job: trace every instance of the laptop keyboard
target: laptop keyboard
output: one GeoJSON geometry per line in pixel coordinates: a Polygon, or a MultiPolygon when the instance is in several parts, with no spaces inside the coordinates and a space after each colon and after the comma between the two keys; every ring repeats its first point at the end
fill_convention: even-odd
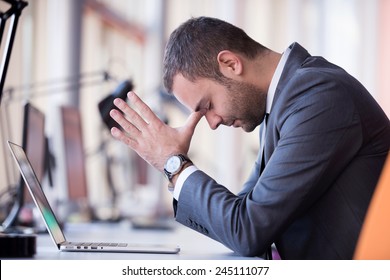
{"type": "Polygon", "coordinates": [[[86,250],[89,246],[93,249],[97,247],[102,247],[100,246],[109,247],[126,247],[129,245],[126,243],[109,243],[105,242],[103,243],[81,242],[69,242],[68,245],[72,245],[74,246],[81,247],[79,248],[85,247],[86,250]]]}

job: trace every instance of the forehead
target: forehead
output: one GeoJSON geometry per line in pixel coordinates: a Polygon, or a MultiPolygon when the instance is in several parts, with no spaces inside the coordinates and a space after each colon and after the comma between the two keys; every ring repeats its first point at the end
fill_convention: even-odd
{"type": "Polygon", "coordinates": [[[173,80],[173,88],[172,86],[174,96],[178,99],[178,101],[192,111],[197,111],[202,104],[207,98],[207,82],[203,79],[198,79],[193,82],[184,77],[182,74],[176,74],[173,80]]]}

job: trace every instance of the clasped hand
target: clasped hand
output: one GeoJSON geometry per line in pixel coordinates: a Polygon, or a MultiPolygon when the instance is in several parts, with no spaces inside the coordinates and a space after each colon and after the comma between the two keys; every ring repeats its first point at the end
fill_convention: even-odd
{"type": "Polygon", "coordinates": [[[110,115],[120,126],[122,130],[115,127],[111,128],[111,133],[114,138],[122,142],[132,149],[146,161],[158,170],[162,172],[164,168],[165,161],[173,154],[187,154],[189,149],[191,140],[196,126],[205,112],[201,111],[191,113],[184,126],[177,128],[173,128],[161,121],[153,111],[133,92],[129,92],[127,96],[129,101],[133,108],[129,106],[126,102],[119,98],[115,99],[114,103],[117,108],[110,111],[110,115]]]}

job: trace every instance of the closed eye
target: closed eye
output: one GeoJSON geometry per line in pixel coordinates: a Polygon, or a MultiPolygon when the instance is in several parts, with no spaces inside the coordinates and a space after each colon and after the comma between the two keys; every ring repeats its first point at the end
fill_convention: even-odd
{"type": "Polygon", "coordinates": [[[196,106],[195,111],[196,112],[200,111],[202,109],[210,110],[211,109],[211,105],[210,105],[211,103],[209,102],[205,104],[202,103],[204,102],[201,102],[196,106]]]}

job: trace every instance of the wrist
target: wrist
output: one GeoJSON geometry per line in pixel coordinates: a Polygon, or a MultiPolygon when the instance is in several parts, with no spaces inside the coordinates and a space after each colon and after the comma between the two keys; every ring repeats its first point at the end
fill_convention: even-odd
{"type": "Polygon", "coordinates": [[[186,168],[192,164],[191,160],[185,155],[183,154],[177,154],[170,156],[166,161],[166,162],[164,166],[164,173],[166,177],[169,181],[168,190],[173,191],[175,185],[180,173],[186,168]]]}
{"type": "Polygon", "coordinates": [[[171,180],[170,181],[170,188],[174,189],[174,187],[176,184],[178,178],[183,171],[188,167],[194,164],[190,161],[189,161],[185,163],[182,168],[177,174],[173,175],[171,180]]]}

